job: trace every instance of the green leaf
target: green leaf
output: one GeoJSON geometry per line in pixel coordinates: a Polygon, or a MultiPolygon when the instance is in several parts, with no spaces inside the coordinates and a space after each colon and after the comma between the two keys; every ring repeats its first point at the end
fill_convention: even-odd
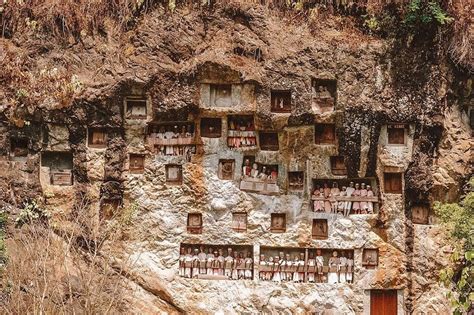
{"type": "Polygon", "coordinates": [[[465,257],[467,261],[473,261],[474,259],[474,251],[472,250],[471,251],[467,251],[465,254],[465,257]]]}

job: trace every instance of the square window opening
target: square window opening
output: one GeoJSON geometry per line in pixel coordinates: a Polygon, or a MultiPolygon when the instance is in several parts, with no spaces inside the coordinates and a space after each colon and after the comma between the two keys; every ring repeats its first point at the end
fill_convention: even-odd
{"type": "Polygon", "coordinates": [[[277,151],[279,150],[279,146],[278,133],[276,132],[260,132],[259,135],[259,140],[260,148],[261,150],[270,151],[277,151]]]}
{"type": "Polygon", "coordinates": [[[284,213],[272,213],[271,216],[271,229],[270,227],[271,232],[276,233],[284,233],[286,230],[286,214],[284,213]]]}
{"type": "Polygon", "coordinates": [[[289,90],[271,90],[271,112],[280,113],[290,113],[292,108],[291,107],[291,91],[289,90]]]}
{"type": "Polygon", "coordinates": [[[219,138],[221,137],[222,127],[222,122],[221,118],[201,118],[201,135],[202,137],[213,138],[219,138]]]}
{"type": "Polygon", "coordinates": [[[166,165],[166,182],[169,184],[179,185],[182,184],[182,166],[180,165],[174,165],[169,164],[171,165],[166,165]]]}

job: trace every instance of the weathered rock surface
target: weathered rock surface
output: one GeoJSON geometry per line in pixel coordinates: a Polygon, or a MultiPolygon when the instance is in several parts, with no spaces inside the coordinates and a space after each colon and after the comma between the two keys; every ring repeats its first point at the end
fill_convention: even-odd
{"type": "MultiPolygon", "coordinates": [[[[472,131],[468,125],[465,105],[457,98],[447,98],[447,88],[457,77],[444,60],[424,60],[429,70],[417,84],[401,84],[396,72],[397,66],[409,72],[401,55],[393,56],[390,43],[348,30],[322,28],[313,34],[306,23],[293,23],[258,6],[239,9],[230,5],[208,12],[181,9],[172,14],[157,9],[144,16],[135,29],[124,34],[110,34],[107,40],[86,36],[83,44],[64,49],[56,48],[36,56],[31,66],[34,71],[56,67],[75,74],[84,86],[84,92],[68,108],[52,109],[47,100],[22,118],[32,124],[18,129],[7,117],[16,111],[0,100],[0,153],[9,154],[9,139],[18,133],[29,137],[29,157],[23,162],[1,160],[0,185],[7,185],[3,169],[12,168],[16,178],[12,185],[16,196],[0,196],[6,202],[28,196],[43,196],[53,214],[71,211],[78,191],[87,191],[92,200],[91,210],[98,215],[104,201],[121,200],[125,207],[137,206],[131,229],[120,245],[123,249],[116,259],[131,258],[134,277],[128,278],[130,289],[129,306],[132,313],[184,312],[195,313],[293,313],[356,314],[370,313],[370,289],[398,289],[399,313],[448,313],[449,304],[437,279],[438,270],[448,263],[443,234],[437,225],[418,225],[411,222],[411,205],[418,202],[431,204],[436,200],[456,200],[467,175],[472,172],[472,131]],[[178,276],[179,248],[183,244],[252,245],[256,261],[263,246],[338,249],[354,249],[355,272],[353,284],[272,283],[258,280],[220,281],[186,279],[178,276]],[[310,199],[315,179],[340,179],[345,177],[332,174],[329,156],[344,155],[349,179],[366,178],[375,184],[375,192],[380,201],[377,214],[342,216],[312,212],[310,199]],[[146,143],[147,122],[195,120],[197,129],[200,117],[222,117],[222,138],[199,138],[198,153],[190,158],[156,156],[146,143]],[[228,129],[226,115],[232,113],[254,113],[257,130],[275,130],[279,132],[280,152],[234,150],[227,147],[226,136],[228,129]],[[254,155],[257,162],[278,165],[280,196],[266,196],[239,190],[240,172],[245,155],[254,155]],[[70,150],[74,156],[74,186],[58,188],[49,184],[48,175],[40,165],[40,152],[70,150]],[[241,83],[241,101],[238,106],[225,109],[205,108],[202,83],[241,83]],[[311,83],[313,78],[337,79],[337,104],[334,112],[322,114],[313,112],[311,83]],[[151,101],[151,110],[146,121],[132,121],[123,118],[123,97],[136,93],[144,95],[151,101]],[[270,89],[291,90],[293,108],[290,114],[275,114],[270,111],[270,89]],[[387,146],[386,125],[393,122],[409,124],[406,145],[401,147],[387,146]],[[335,123],[337,139],[334,145],[315,145],[314,140],[314,123],[335,123]],[[404,195],[385,193],[384,173],[388,170],[404,173],[404,195]],[[108,127],[109,138],[105,149],[87,147],[87,127],[108,127]],[[327,240],[313,240],[311,230],[312,218],[328,218],[329,231],[327,240]],[[304,190],[295,194],[287,189],[287,171],[305,171],[304,190]],[[171,185],[166,182],[165,164],[183,165],[183,185],[171,185]],[[187,214],[203,213],[203,234],[194,235],[186,232],[187,214]],[[371,271],[362,266],[363,248],[379,248],[379,266],[371,271]],[[235,159],[234,180],[220,180],[217,174],[220,159],[235,159]],[[128,153],[145,154],[145,169],[142,175],[128,172],[128,153]],[[270,233],[270,214],[286,212],[286,233],[270,233]],[[245,212],[248,216],[247,232],[238,233],[231,228],[233,212],[245,212]],[[260,50],[261,60],[234,53],[241,50],[254,52],[260,50]]],[[[16,53],[18,48],[7,42],[6,53],[16,53]]]]}

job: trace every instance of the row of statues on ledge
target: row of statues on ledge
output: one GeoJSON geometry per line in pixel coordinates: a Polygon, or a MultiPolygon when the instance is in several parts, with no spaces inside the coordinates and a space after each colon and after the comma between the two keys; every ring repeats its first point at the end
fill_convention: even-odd
{"type": "Polygon", "coordinates": [[[191,126],[183,125],[179,128],[178,124],[173,126],[169,125],[171,126],[160,126],[158,130],[155,126],[150,135],[152,137],[160,139],[169,139],[188,138],[192,138],[193,134],[191,126]]]}
{"type": "Polygon", "coordinates": [[[179,265],[179,275],[188,278],[198,278],[201,276],[220,276],[226,279],[234,280],[245,279],[253,279],[253,263],[252,254],[249,250],[247,253],[234,251],[232,248],[228,248],[225,255],[223,249],[214,250],[210,246],[207,250],[201,245],[199,249],[195,248],[194,250],[190,247],[186,248],[182,247],[180,250],[179,265]]]}
{"type": "Polygon", "coordinates": [[[278,170],[274,167],[268,167],[264,165],[260,168],[258,164],[254,163],[250,167],[250,160],[245,158],[244,165],[242,168],[242,175],[245,180],[251,179],[264,181],[266,180],[275,181],[278,177],[278,170]]]}
{"type": "Polygon", "coordinates": [[[190,160],[190,156],[191,154],[195,154],[197,148],[193,145],[187,145],[183,146],[179,145],[156,145],[155,148],[155,153],[156,155],[165,156],[186,156],[188,161],[190,160]]]}
{"type": "Polygon", "coordinates": [[[245,136],[238,136],[234,137],[229,135],[227,139],[227,143],[230,148],[254,147],[257,145],[257,141],[255,135],[245,136]]]}
{"type": "Polygon", "coordinates": [[[374,193],[370,185],[366,185],[365,183],[358,183],[350,182],[348,187],[344,186],[340,189],[335,181],[330,189],[327,183],[324,183],[322,187],[317,184],[313,193],[314,207],[314,212],[340,213],[347,217],[350,213],[359,214],[369,214],[373,213],[374,209],[373,199],[374,193]]]}
{"type": "Polygon", "coordinates": [[[194,134],[190,125],[184,124],[178,124],[174,125],[168,125],[157,127],[153,127],[152,131],[149,135],[148,142],[155,147],[155,154],[165,156],[186,156],[188,161],[190,159],[190,155],[195,153],[196,147],[192,145],[194,134]]]}
{"type": "Polygon", "coordinates": [[[259,279],[264,280],[278,282],[290,281],[294,282],[327,283],[353,283],[353,273],[354,261],[352,257],[352,253],[348,253],[347,258],[343,252],[339,258],[337,251],[333,251],[332,256],[328,259],[327,264],[325,258],[322,254],[322,250],[318,249],[315,257],[313,252],[309,252],[309,257],[306,262],[304,253],[295,254],[292,260],[290,254],[281,252],[276,256],[266,258],[263,254],[260,256],[259,269],[259,279]]]}

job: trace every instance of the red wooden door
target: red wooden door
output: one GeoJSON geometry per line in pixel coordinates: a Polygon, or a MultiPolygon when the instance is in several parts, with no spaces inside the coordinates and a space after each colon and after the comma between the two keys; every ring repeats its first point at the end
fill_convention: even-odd
{"type": "Polygon", "coordinates": [[[371,290],[371,300],[370,315],[397,315],[397,290],[371,290]]]}

